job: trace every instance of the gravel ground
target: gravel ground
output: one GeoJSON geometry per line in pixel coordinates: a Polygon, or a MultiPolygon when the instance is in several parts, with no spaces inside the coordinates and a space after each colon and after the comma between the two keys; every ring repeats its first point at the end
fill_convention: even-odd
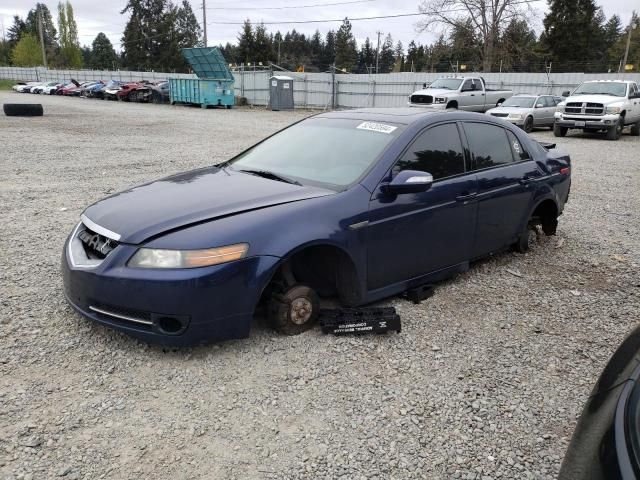
{"type": "MultiPolygon", "coordinates": [[[[574,134],[558,142],[572,153],[574,168],[572,193],[556,237],[546,238],[529,254],[506,253],[476,264],[470,271],[438,286],[435,296],[418,306],[396,298],[384,303],[395,306],[403,319],[403,334],[334,338],[313,330],[297,337],[280,337],[257,320],[250,339],[176,352],[143,344],[78,317],[64,302],[59,266],[62,244],[86,204],[140,182],[225,159],[268,134],[310,113],[271,113],[262,109],[214,110],[43,97],[44,118],[0,118],[0,253],[0,478],[135,479],[267,479],[276,478],[379,479],[448,478],[470,479],[555,478],[584,400],[609,357],[640,316],[640,160],[638,139],[625,135],[618,143],[574,134]]],[[[0,92],[0,102],[34,101],[32,97],[0,92]]],[[[549,131],[538,131],[534,137],[554,142],[549,131]]]]}

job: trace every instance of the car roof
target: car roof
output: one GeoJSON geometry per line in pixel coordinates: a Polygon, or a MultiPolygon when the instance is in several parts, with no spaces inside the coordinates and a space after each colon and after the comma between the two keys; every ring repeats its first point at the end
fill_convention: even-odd
{"type": "Polygon", "coordinates": [[[455,120],[474,120],[493,121],[493,117],[478,113],[458,111],[433,111],[427,110],[417,107],[405,107],[403,108],[362,108],[350,110],[333,111],[319,114],[311,118],[326,118],[345,119],[380,122],[385,122],[408,125],[416,123],[431,123],[427,120],[439,121],[448,119],[455,120]]]}
{"type": "Polygon", "coordinates": [[[410,124],[414,122],[430,116],[436,115],[441,112],[424,110],[419,108],[403,107],[405,108],[361,108],[350,110],[342,110],[323,113],[315,116],[321,118],[337,118],[370,121],[383,121],[401,124],[410,124]]]}

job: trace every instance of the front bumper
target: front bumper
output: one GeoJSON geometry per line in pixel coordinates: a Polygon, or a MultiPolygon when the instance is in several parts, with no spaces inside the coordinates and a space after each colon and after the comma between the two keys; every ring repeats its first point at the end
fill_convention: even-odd
{"type": "Polygon", "coordinates": [[[606,129],[612,127],[617,124],[620,118],[619,114],[608,114],[596,116],[579,115],[573,114],[568,114],[561,112],[555,112],[555,124],[560,127],[583,129],[606,129]]]}
{"type": "Polygon", "coordinates": [[[123,332],[147,342],[173,346],[190,346],[248,336],[255,308],[279,258],[268,256],[258,256],[211,267],[166,270],[158,269],[128,268],[126,264],[138,247],[120,243],[100,264],[93,266],[74,265],[70,258],[69,240],[66,241],[62,257],[62,272],[66,298],[74,309],[89,319],[123,332]],[[167,325],[180,325],[178,329],[165,330],[167,325]]]}

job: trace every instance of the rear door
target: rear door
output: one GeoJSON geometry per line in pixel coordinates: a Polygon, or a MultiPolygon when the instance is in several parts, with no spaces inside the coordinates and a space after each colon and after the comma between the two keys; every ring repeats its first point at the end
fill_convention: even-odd
{"type": "Polygon", "coordinates": [[[375,189],[370,202],[370,220],[367,229],[367,262],[368,290],[373,290],[404,281],[468,260],[471,250],[475,225],[476,207],[474,201],[476,186],[476,176],[469,173],[458,125],[454,123],[445,123],[431,127],[419,133],[395,164],[390,175],[375,189]],[[381,186],[394,175],[403,170],[417,170],[431,173],[434,178],[432,186],[425,192],[392,196],[382,192],[381,186]]]}
{"type": "Polygon", "coordinates": [[[473,160],[472,167],[476,174],[478,183],[477,198],[477,225],[472,257],[476,258],[500,250],[514,242],[518,236],[533,199],[535,180],[542,176],[535,163],[524,149],[515,135],[501,126],[479,122],[464,122],[464,131],[473,160]]]}
{"type": "Polygon", "coordinates": [[[542,102],[544,106],[540,109],[541,111],[541,117],[542,121],[539,125],[546,126],[554,124],[554,115],[556,107],[556,104],[552,96],[543,96],[539,98],[538,103],[542,102]]]}

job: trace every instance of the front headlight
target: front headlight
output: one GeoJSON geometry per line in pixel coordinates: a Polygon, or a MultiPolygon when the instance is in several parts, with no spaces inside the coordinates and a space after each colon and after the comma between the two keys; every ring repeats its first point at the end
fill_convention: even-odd
{"type": "Polygon", "coordinates": [[[564,112],[565,110],[566,102],[561,102],[557,104],[556,109],[557,112],[564,112]]]}
{"type": "Polygon", "coordinates": [[[606,109],[606,113],[609,114],[618,114],[621,112],[622,108],[623,107],[617,106],[607,106],[606,109]]]}
{"type": "Polygon", "coordinates": [[[516,113],[510,113],[508,116],[509,119],[512,119],[517,120],[522,118],[522,114],[516,113]]]}
{"type": "Polygon", "coordinates": [[[143,268],[193,268],[217,265],[241,259],[245,257],[247,253],[249,245],[245,243],[221,247],[198,250],[179,250],[161,249],[139,248],[128,263],[128,267],[143,268]]]}
{"type": "Polygon", "coordinates": [[[446,103],[447,99],[442,97],[437,97],[434,99],[434,103],[439,104],[441,104],[446,103]]]}

